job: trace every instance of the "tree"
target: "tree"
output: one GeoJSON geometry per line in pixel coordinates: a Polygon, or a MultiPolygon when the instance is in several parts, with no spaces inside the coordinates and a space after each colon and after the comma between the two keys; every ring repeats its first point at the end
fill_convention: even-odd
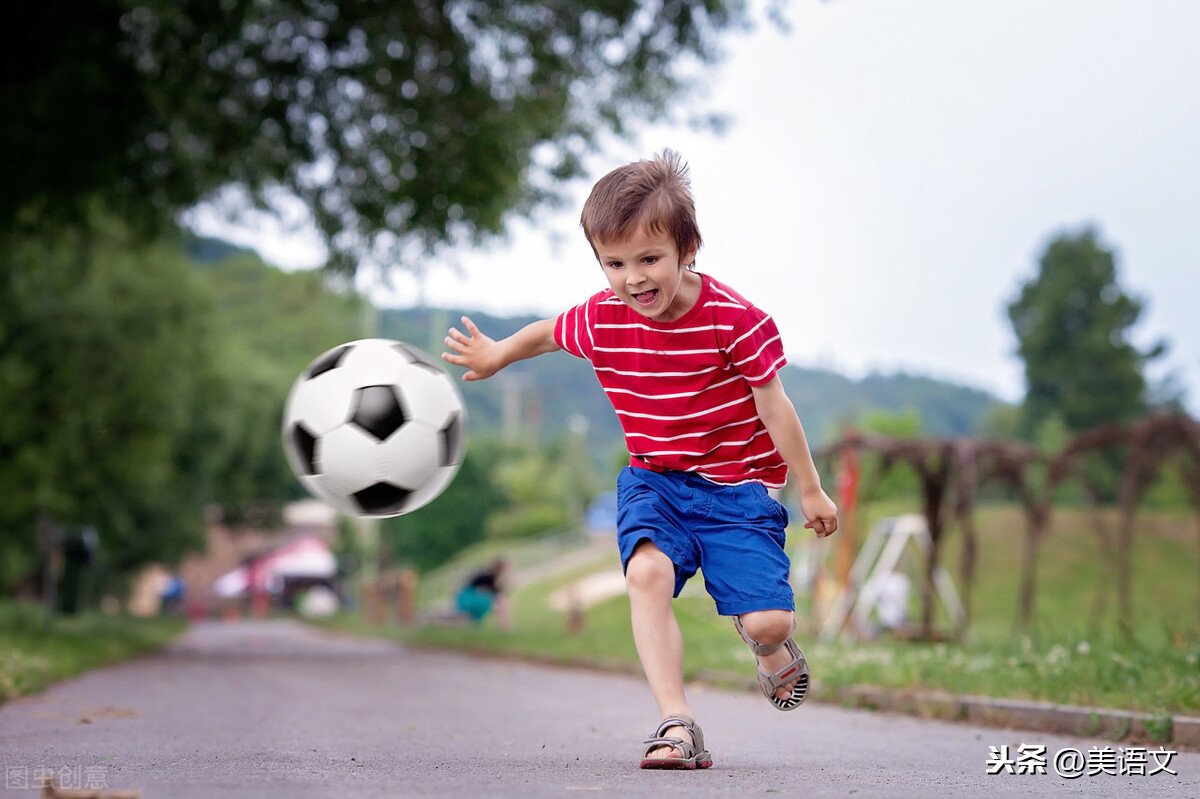
{"type": "Polygon", "coordinates": [[[1049,243],[1041,259],[1037,276],[1025,283],[1007,310],[1018,340],[1020,357],[1024,360],[1027,391],[1022,414],[1022,433],[1032,440],[1041,426],[1057,416],[1070,432],[1077,433],[1102,423],[1129,423],[1145,412],[1147,401],[1144,365],[1166,351],[1161,343],[1143,352],[1130,341],[1130,333],[1143,311],[1142,301],[1128,294],[1119,286],[1115,255],[1100,242],[1096,232],[1088,227],[1079,233],[1058,235],[1049,243]]]}
{"type": "Polygon", "coordinates": [[[228,460],[220,433],[227,421],[218,333],[211,326],[211,300],[190,264],[170,247],[133,248],[118,224],[93,225],[90,233],[65,229],[54,240],[30,239],[0,257],[0,393],[4,399],[0,430],[0,589],[22,577],[34,566],[34,530],[41,515],[58,524],[85,524],[98,529],[105,562],[118,572],[154,559],[170,561],[201,541],[203,511],[220,464],[228,460]]]}
{"type": "Polygon", "coordinates": [[[282,502],[304,495],[281,454],[279,426],[285,395],[295,377],[320,351],[361,335],[363,300],[354,293],[330,291],[319,273],[284,273],[245,253],[198,266],[183,254],[184,244],[172,238],[147,247],[134,244],[124,227],[110,218],[93,220],[86,231],[64,227],[55,236],[19,238],[19,246],[0,255],[0,465],[0,591],[36,568],[35,526],[40,515],[60,524],[93,525],[100,533],[104,563],[117,573],[152,560],[170,563],[202,542],[202,522],[207,509],[219,506],[228,518],[267,520],[282,502]]]}
{"type": "Polygon", "coordinates": [[[321,0],[59,0],[14,6],[7,24],[21,35],[4,50],[0,98],[7,115],[0,137],[6,188],[0,199],[0,231],[31,220],[87,220],[86,207],[96,202],[129,220],[160,221],[233,185],[222,197],[236,208],[250,202],[268,208],[287,195],[303,201],[328,240],[335,263],[349,272],[365,256],[393,266],[399,254],[420,254],[459,240],[477,240],[502,231],[509,213],[525,213],[558,195],[560,181],[581,173],[581,160],[604,131],[625,132],[631,120],[653,119],[718,53],[717,34],[748,19],[742,0],[515,0],[509,2],[321,0]]]}
{"type": "MultiPolygon", "coordinates": [[[[222,381],[215,393],[225,410],[225,427],[213,440],[227,455],[215,478],[211,500],[221,506],[227,521],[269,522],[283,501],[303,496],[303,490],[287,466],[280,443],[279,426],[286,395],[294,380],[313,358],[334,346],[363,336],[366,300],[352,292],[331,290],[321,274],[312,272],[287,273],[264,263],[257,255],[241,252],[217,254],[200,263],[202,281],[214,297],[212,326],[222,332],[222,381]]],[[[187,250],[202,257],[214,247],[212,241],[188,239],[187,250]]]]}

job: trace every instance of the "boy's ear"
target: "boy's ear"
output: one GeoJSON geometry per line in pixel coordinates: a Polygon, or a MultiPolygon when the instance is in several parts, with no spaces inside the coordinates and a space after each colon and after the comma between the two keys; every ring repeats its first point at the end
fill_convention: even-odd
{"type": "Polygon", "coordinates": [[[683,254],[680,259],[681,266],[686,267],[690,267],[694,265],[695,259],[698,252],[698,248],[692,248],[683,254]]]}

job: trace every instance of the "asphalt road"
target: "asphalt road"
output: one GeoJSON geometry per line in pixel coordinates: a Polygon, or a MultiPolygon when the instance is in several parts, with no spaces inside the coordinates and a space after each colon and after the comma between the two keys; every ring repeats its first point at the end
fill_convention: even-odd
{"type": "Polygon", "coordinates": [[[658,720],[647,688],[635,677],[407,649],[391,643],[321,634],[294,622],[199,623],[165,652],[94,672],[0,708],[0,764],[4,771],[3,797],[35,796],[32,784],[43,770],[57,772],[64,787],[140,788],[144,799],[359,797],[567,797],[583,795],[632,797],[781,795],[811,797],[1081,796],[1200,796],[1200,753],[1166,755],[1169,770],[1149,776],[1164,756],[1150,756],[1142,767],[1111,742],[922,720],[811,703],[789,714],[776,711],[758,694],[695,687],[691,697],[715,760],[713,769],[691,772],[637,770],[642,740],[658,720]],[[1069,780],[1055,773],[1055,755],[1072,747],[1084,754],[1107,745],[1120,756],[1112,770],[1131,768],[1134,776],[1105,774],[1101,755],[1089,761],[1100,773],[1069,780]],[[1046,774],[987,774],[994,747],[1008,746],[1013,761],[1021,744],[1046,746],[1046,774]]]}

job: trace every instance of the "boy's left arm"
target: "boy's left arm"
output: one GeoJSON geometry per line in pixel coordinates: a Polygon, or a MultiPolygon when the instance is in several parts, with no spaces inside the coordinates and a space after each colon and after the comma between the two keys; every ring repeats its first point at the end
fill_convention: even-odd
{"type": "Polygon", "coordinates": [[[820,485],[820,478],[814,463],[802,425],[793,405],[783,389],[780,379],[778,375],[765,385],[751,387],[757,411],[774,443],[798,483],[802,510],[807,520],[805,527],[813,529],[819,538],[830,535],[838,529],[837,507],[820,485]]]}

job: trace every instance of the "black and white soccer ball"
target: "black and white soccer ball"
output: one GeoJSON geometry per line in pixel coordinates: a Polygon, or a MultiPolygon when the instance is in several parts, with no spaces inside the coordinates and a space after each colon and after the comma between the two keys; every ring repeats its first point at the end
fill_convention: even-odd
{"type": "Polygon", "coordinates": [[[317,357],[295,381],[286,400],[283,418],[283,444],[290,466],[308,491],[338,510],[354,516],[391,517],[414,511],[433,500],[449,485],[462,463],[466,431],[466,415],[461,396],[453,381],[428,354],[408,344],[386,339],[365,339],[338,346],[317,357]]]}

